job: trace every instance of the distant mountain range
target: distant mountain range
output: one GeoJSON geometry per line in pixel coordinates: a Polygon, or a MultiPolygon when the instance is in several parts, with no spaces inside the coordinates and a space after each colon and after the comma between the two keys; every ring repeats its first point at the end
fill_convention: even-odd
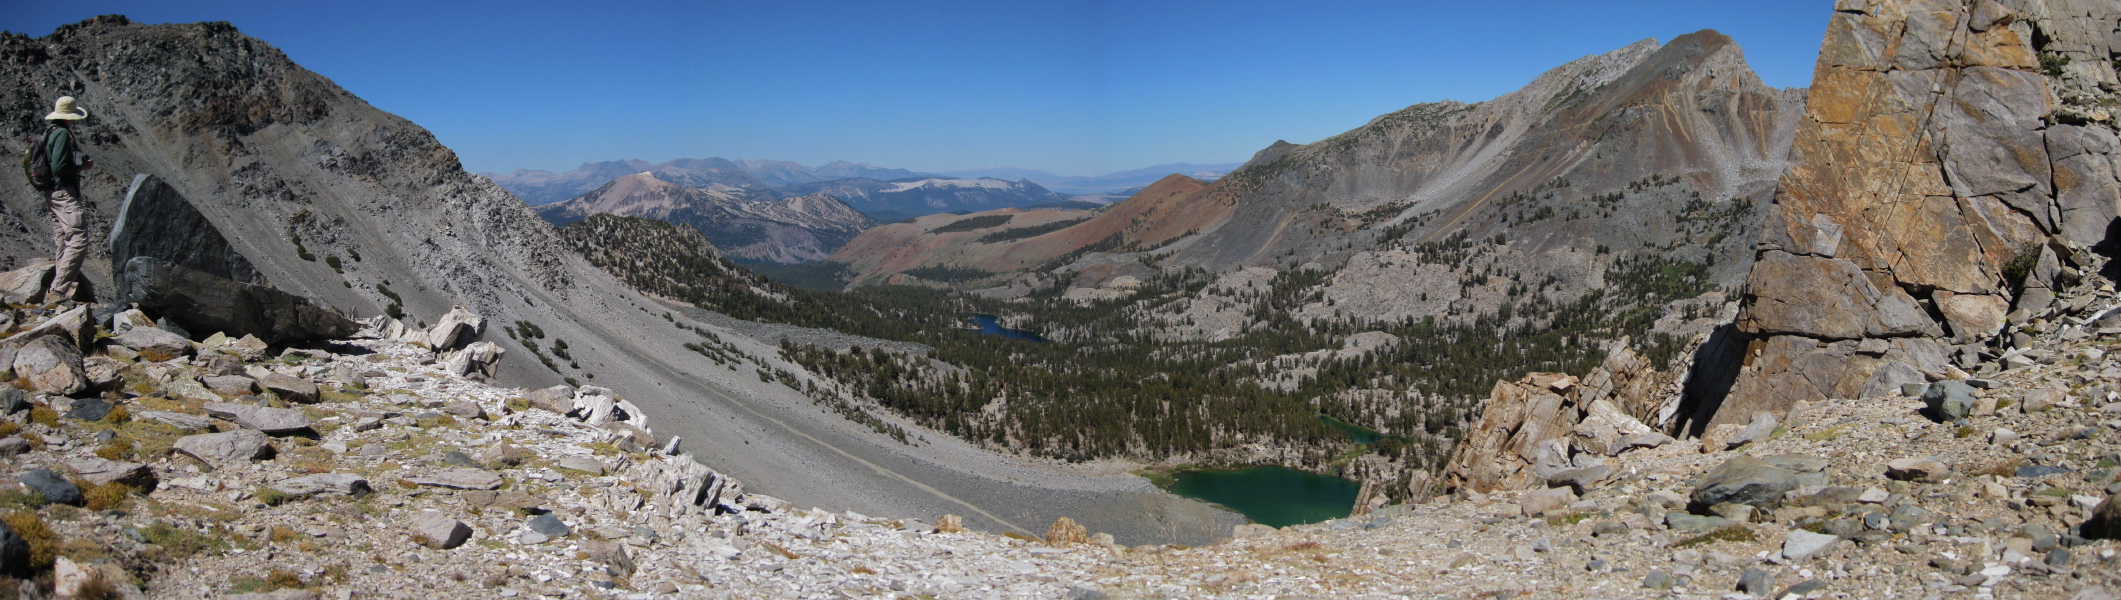
{"type": "Polygon", "coordinates": [[[1018,167],[992,167],[944,172],[940,174],[959,177],[987,177],[1007,179],[1027,179],[1056,192],[1073,195],[1116,196],[1118,200],[1130,196],[1129,190],[1136,191],[1172,174],[1184,175],[1202,181],[1213,181],[1239,167],[1243,163],[1200,164],[1187,163],[1172,163],[1096,176],[1064,176],[1040,170],[1018,167]]]}
{"type": "Polygon", "coordinates": [[[678,159],[656,164],[637,159],[585,163],[567,172],[521,169],[508,173],[479,173],[534,206],[559,202],[585,194],[619,177],[649,171],[663,180],[687,187],[732,191],[765,192],[775,188],[854,178],[888,181],[918,178],[1028,180],[1047,190],[1070,196],[1089,196],[1083,200],[1106,203],[1120,199],[1168,175],[1178,174],[1210,182],[1237,168],[1241,163],[1206,164],[1171,163],[1096,176],[1065,176],[1038,169],[1015,167],[992,167],[931,173],[838,161],[812,167],[789,161],[767,160],[735,160],[711,157],[698,159],[678,159]]]}
{"type": "Polygon", "coordinates": [[[656,174],[658,179],[686,187],[725,191],[757,193],[789,185],[850,178],[889,180],[930,176],[919,172],[838,161],[810,168],[790,161],[762,160],[744,161],[710,157],[701,159],[682,158],[658,164],[636,159],[585,163],[576,169],[562,173],[541,170],[519,169],[507,174],[479,173],[534,206],[559,202],[583,195],[620,177],[646,172],[656,174]]]}
{"type": "Polygon", "coordinates": [[[539,216],[559,227],[600,214],[650,218],[694,227],[729,256],[755,261],[796,264],[822,258],[877,222],[829,194],[812,194],[779,198],[766,198],[714,189],[688,187],[663,179],[661,174],[646,171],[617,178],[585,195],[536,208],[539,216]]]}

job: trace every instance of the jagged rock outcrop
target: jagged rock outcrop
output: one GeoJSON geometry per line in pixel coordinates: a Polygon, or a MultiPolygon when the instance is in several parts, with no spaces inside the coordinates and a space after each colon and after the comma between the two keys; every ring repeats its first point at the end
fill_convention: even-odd
{"type": "Polygon", "coordinates": [[[1795,402],[1897,393],[1900,385],[1938,379],[2000,350],[1999,333],[2049,314],[2057,290],[2100,262],[2087,250],[2105,243],[2121,202],[2115,162],[2121,155],[2112,117],[2103,107],[2117,97],[2114,56],[2121,5],[2094,0],[1843,0],[1837,3],[1817,65],[1807,108],[1760,242],[1738,327],[1750,344],[1727,398],[1704,398],[1687,420],[1696,432],[1709,424],[1742,422],[1758,411],[1785,411],[1795,402]]]}
{"type": "Polygon", "coordinates": [[[1446,488],[1488,492],[1544,487],[1550,483],[1580,487],[1609,475],[1604,459],[1635,447],[1652,447],[1670,441],[1600,396],[1604,393],[1584,386],[1573,376],[1550,373],[1533,373],[1516,382],[1498,382],[1486,403],[1482,417],[1470,428],[1445,467],[1442,482],[1446,488]]]}

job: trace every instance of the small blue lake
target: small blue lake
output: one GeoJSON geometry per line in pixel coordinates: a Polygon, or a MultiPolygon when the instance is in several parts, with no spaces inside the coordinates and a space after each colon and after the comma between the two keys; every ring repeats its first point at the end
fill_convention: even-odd
{"type": "Polygon", "coordinates": [[[999,335],[1007,338],[1037,342],[1047,342],[1050,341],[1034,333],[1027,331],[1007,328],[1000,325],[996,317],[991,315],[979,314],[972,317],[978,325],[981,333],[989,335],[999,335]]]}
{"type": "Polygon", "coordinates": [[[1262,466],[1235,469],[1180,471],[1167,489],[1174,494],[1220,505],[1240,513],[1254,522],[1275,527],[1319,522],[1348,516],[1361,485],[1346,479],[1275,466],[1262,466]]]}

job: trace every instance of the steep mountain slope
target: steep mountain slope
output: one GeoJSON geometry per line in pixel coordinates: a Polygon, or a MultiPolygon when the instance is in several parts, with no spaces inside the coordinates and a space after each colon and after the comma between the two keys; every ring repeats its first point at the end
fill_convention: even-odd
{"type": "Polygon", "coordinates": [[[967,278],[951,284],[985,279],[977,273],[1000,274],[1031,268],[1085,252],[1107,250],[1128,244],[1158,245],[1219,221],[1229,213],[1214,206],[1196,207],[1186,203],[1207,184],[1182,175],[1169,175],[1123,202],[1098,210],[1022,210],[1011,208],[962,215],[933,215],[906,222],[883,225],[864,232],[828,260],[848,264],[856,274],[852,285],[885,281],[897,274],[925,269],[959,273],[967,278]],[[979,228],[957,224],[993,223],[979,228]]]}
{"type": "MultiPolygon", "coordinates": [[[[1181,542],[1195,543],[1221,535],[1201,505],[1155,492],[1137,478],[1076,474],[1045,465],[1011,462],[936,434],[916,447],[846,419],[782,383],[762,381],[760,371],[806,376],[803,369],[777,357],[777,337],[753,338],[708,315],[680,319],[679,309],[642,296],[576,254],[532,209],[489,181],[464,171],[454,154],[421,127],[377,109],[226,23],[143,25],[113,15],[62,27],[47,37],[0,36],[0,111],[25,117],[0,124],[0,133],[20,141],[59,94],[75,95],[95,115],[80,128],[81,140],[100,165],[84,184],[93,235],[102,240],[132,173],[154,173],[198,207],[271,284],[362,316],[377,315],[388,304],[401,302],[411,322],[435,318],[460,305],[513,332],[526,322],[555,342],[564,338],[572,360],[545,367],[522,342],[489,330],[482,338],[506,348],[497,377],[510,385],[543,387],[569,377],[614,389],[652,416],[659,434],[682,436],[685,452],[764,491],[807,505],[877,514],[932,515],[955,511],[976,527],[1022,531],[1066,513],[1107,521],[1094,526],[1141,544],[1174,538],[1161,518],[1186,523],[1181,542]],[[691,349],[716,340],[717,357],[691,349]]],[[[18,169],[1,169],[0,251],[11,264],[46,254],[45,219],[18,169]]],[[[90,275],[108,290],[108,257],[90,256],[90,275]]],[[[21,145],[3,144],[0,161],[14,165],[21,145]]]]}
{"type": "Polygon", "coordinates": [[[1008,181],[996,179],[964,179],[933,177],[915,177],[883,181],[865,178],[851,178],[791,185],[780,189],[780,193],[789,195],[822,194],[830,195],[880,220],[893,220],[954,211],[977,211],[1066,201],[1066,196],[1052,192],[1028,180],[1008,181]]]}
{"type": "Polygon", "coordinates": [[[823,258],[876,222],[831,196],[815,194],[773,200],[751,199],[728,192],[687,187],[663,179],[661,174],[643,172],[618,178],[581,197],[537,208],[539,215],[555,225],[563,226],[595,214],[646,217],[693,226],[732,256],[759,261],[795,263],[823,258]]]}
{"type": "Polygon", "coordinates": [[[2026,332],[2046,330],[2058,290],[2094,262],[2088,251],[2113,252],[2112,226],[2121,209],[2121,145],[2112,110],[2120,105],[2114,59],[2121,50],[2121,4],[2093,1],[1988,1],[1972,3],[1881,0],[1843,4],[1833,16],[1815,72],[1813,98],[1797,134],[1796,163],[1780,181],[1735,334],[1701,371],[1705,375],[1688,413],[1693,427],[1748,421],[1758,411],[1783,412],[1799,401],[1895,394],[1901,385],[1952,376],[1952,372],[2008,352],[2026,332]]]}
{"type": "Polygon", "coordinates": [[[1681,194],[1692,192],[1719,208],[1768,188],[1781,171],[1799,95],[1768,89],[1746,68],[1740,49],[1722,34],[1706,31],[1676,37],[1667,47],[1649,39],[1604,55],[1577,60],[1540,76],[1525,89],[1479,104],[1442,103],[1419,105],[1376,119],[1366,126],[1313,144],[1276,151],[1227,177],[1231,184],[1216,196],[1239,205],[1232,220],[1180,254],[1177,261],[1222,270],[1243,266],[1335,261],[1330,247],[1368,236],[1350,235],[1348,220],[1363,219],[1382,225],[1412,225],[1403,235],[1414,243],[1437,241],[1462,231],[1476,239],[1504,230],[1541,248],[1640,247],[1653,230],[1671,230],[1672,222],[1656,220],[1665,207],[1591,207],[1592,196],[1625,189],[1654,175],[1679,181],[1681,194]],[[1536,216],[1547,207],[1561,212],[1558,218],[1536,216]]]}

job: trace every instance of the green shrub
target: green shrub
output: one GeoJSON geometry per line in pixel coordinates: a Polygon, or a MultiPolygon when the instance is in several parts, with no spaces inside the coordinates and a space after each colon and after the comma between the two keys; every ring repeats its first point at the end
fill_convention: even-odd
{"type": "Polygon", "coordinates": [[[293,496],[284,492],[268,487],[260,486],[253,493],[254,498],[260,502],[269,506],[277,506],[285,503],[293,499],[293,496]]]}

